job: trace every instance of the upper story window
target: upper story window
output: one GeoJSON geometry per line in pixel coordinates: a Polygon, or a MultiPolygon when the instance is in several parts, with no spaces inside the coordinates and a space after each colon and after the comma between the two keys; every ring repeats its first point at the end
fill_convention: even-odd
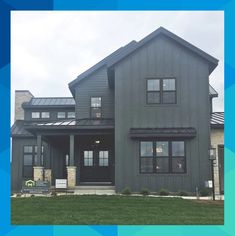
{"type": "Polygon", "coordinates": [[[90,112],[91,114],[91,118],[101,118],[101,97],[91,97],[91,108],[90,112]]]}
{"type": "Polygon", "coordinates": [[[65,118],[65,112],[57,112],[57,118],[61,119],[64,118],[65,118]]]}
{"type": "Polygon", "coordinates": [[[31,115],[32,118],[35,119],[39,119],[40,117],[40,112],[32,112],[31,115]]]}
{"type": "Polygon", "coordinates": [[[68,112],[67,114],[67,118],[75,118],[75,112],[68,112]]]}
{"type": "Polygon", "coordinates": [[[50,112],[41,112],[41,118],[50,118],[50,112]]]}
{"type": "Polygon", "coordinates": [[[152,79],[147,79],[147,104],[175,104],[176,102],[176,89],[175,78],[150,78],[152,79]]]}

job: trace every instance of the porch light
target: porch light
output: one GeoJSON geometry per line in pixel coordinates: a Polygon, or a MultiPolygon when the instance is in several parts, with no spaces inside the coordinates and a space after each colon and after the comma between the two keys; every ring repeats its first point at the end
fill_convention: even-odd
{"type": "Polygon", "coordinates": [[[215,160],[216,158],[216,148],[211,147],[209,150],[209,160],[215,160]]]}
{"type": "Polygon", "coordinates": [[[95,140],[95,143],[98,144],[100,143],[100,140],[95,140]]]}
{"type": "Polygon", "coordinates": [[[209,159],[211,162],[211,167],[212,187],[213,200],[215,200],[215,193],[214,178],[214,160],[216,160],[216,148],[214,148],[211,146],[208,151],[209,155],[209,159]]]}

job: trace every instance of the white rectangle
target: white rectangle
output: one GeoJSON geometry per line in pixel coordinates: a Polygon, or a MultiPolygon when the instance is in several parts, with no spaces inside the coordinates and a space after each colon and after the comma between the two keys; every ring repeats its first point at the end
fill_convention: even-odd
{"type": "Polygon", "coordinates": [[[55,184],[55,188],[65,189],[64,188],[66,189],[67,187],[67,179],[56,179],[55,184]]]}

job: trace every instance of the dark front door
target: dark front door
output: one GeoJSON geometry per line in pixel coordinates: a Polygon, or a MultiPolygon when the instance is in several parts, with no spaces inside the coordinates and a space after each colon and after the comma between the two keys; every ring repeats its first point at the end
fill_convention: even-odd
{"type": "Polygon", "coordinates": [[[112,153],[108,150],[104,150],[94,149],[91,150],[87,149],[82,151],[81,156],[81,182],[111,182],[111,160],[110,153],[112,153]]]}
{"type": "Polygon", "coordinates": [[[218,158],[219,164],[218,162],[219,166],[219,173],[220,189],[220,193],[223,194],[224,194],[224,145],[219,145],[218,148],[218,158]]]}

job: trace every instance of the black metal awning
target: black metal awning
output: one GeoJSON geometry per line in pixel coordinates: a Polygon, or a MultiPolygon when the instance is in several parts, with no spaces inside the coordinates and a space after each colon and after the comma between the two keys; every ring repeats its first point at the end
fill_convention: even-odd
{"type": "Polygon", "coordinates": [[[131,128],[130,131],[129,136],[134,139],[151,138],[194,138],[196,135],[196,129],[192,127],[186,127],[182,128],[131,128]]]}

